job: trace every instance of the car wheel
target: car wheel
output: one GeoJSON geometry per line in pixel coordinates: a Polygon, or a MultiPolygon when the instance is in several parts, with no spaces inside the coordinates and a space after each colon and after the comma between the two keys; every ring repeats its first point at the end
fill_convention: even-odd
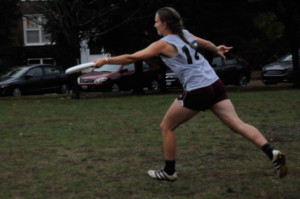
{"type": "Polygon", "coordinates": [[[156,91],[159,89],[159,84],[157,80],[155,78],[154,80],[152,80],[151,85],[152,86],[148,89],[156,91]]]}
{"type": "Polygon", "coordinates": [[[17,97],[22,96],[22,92],[21,92],[20,88],[17,87],[13,89],[12,92],[12,96],[13,96],[17,97]]]}
{"type": "Polygon", "coordinates": [[[64,84],[62,86],[61,84],[60,90],[60,94],[68,94],[70,91],[70,89],[68,85],[64,84]]]}
{"type": "Polygon", "coordinates": [[[114,92],[119,92],[120,90],[120,88],[118,84],[117,83],[113,83],[111,87],[111,91],[114,92]]]}
{"type": "Polygon", "coordinates": [[[239,78],[237,84],[239,86],[246,86],[248,82],[246,75],[242,74],[239,76],[239,78]]]}

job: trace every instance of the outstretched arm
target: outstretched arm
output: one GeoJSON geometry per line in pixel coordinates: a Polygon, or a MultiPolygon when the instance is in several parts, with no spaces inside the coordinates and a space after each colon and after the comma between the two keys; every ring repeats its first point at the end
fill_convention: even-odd
{"type": "Polygon", "coordinates": [[[199,46],[200,47],[207,50],[217,54],[221,56],[222,58],[226,59],[225,53],[230,52],[228,51],[234,47],[228,47],[224,45],[215,46],[215,44],[213,44],[213,43],[209,41],[195,36],[196,35],[191,34],[192,37],[195,38],[199,46]]]}
{"type": "Polygon", "coordinates": [[[106,58],[101,58],[93,60],[94,63],[96,63],[96,67],[100,67],[104,65],[105,64],[124,64],[131,63],[147,59],[155,56],[160,54],[169,55],[170,53],[170,45],[163,41],[158,41],[153,43],[146,48],[135,53],[131,54],[126,54],[118,56],[106,58]]]}

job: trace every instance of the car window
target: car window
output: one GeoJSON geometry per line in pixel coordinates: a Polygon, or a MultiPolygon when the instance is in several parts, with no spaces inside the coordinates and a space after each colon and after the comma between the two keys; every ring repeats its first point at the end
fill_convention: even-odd
{"type": "Polygon", "coordinates": [[[135,68],[134,63],[130,63],[132,64],[128,64],[123,67],[124,69],[128,69],[128,71],[135,71],[135,68]]]}
{"type": "Polygon", "coordinates": [[[215,57],[212,62],[212,65],[217,67],[222,66],[222,58],[220,57],[215,57]]]}
{"type": "Polygon", "coordinates": [[[38,67],[37,67],[35,68],[34,68],[27,72],[27,75],[34,77],[39,77],[43,75],[42,68],[38,67]]]}
{"type": "Polygon", "coordinates": [[[281,58],[280,61],[292,61],[292,55],[290,54],[288,55],[287,55],[281,58]]]}
{"type": "Polygon", "coordinates": [[[49,66],[45,67],[44,68],[45,75],[53,75],[60,74],[60,70],[56,68],[49,66]]]}
{"type": "Polygon", "coordinates": [[[94,69],[93,72],[113,72],[117,71],[120,67],[120,65],[103,65],[102,67],[94,69]]]}
{"type": "Polygon", "coordinates": [[[150,67],[148,63],[143,61],[143,69],[149,69],[150,67]]]}
{"type": "Polygon", "coordinates": [[[26,67],[16,67],[18,68],[13,68],[8,71],[4,72],[6,73],[1,74],[0,78],[1,77],[2,78],[4,78],[18,77],[21,76],[26,71],[26,67]]]}
{"type": "Polygon", "coordinates": [[[225,65],[233,64],[237,64],[237,59],[227,59],[229,60],[225,60],[225,65]]]}

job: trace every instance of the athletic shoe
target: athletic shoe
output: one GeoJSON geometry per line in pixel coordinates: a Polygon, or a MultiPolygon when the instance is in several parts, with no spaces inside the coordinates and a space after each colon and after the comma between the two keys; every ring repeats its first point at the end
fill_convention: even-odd
{"type": "Polygon", "coordinates": [[[169,175],[162,169],[158,170],[149,170],[148,173],[149,176],[154,179],[160,180],[171,181],[175,181],[177,178],[177,173],[175,172],[174,174],[170,175],[169,175]]]}
{"type": "Polygon", "coordinates": [[[273,157],[272,161],[275,172],[278,172],[280,178],[282,178],[286,176],[288,171],[288,170],[285,159],[285,155],[281,152],[277,150],[273,150],[272,153],[273,153],[273,157]]]}

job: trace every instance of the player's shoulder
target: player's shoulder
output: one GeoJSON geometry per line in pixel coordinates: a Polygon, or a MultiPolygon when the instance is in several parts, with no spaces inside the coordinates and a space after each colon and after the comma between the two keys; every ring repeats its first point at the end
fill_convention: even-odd
{"type": "Polygon", "coordinates": [[[159,40],[154,42],[149,46],[151,46],[155,47],[160,48],[164,47],[168,45],[168,42],[164,40],[159,40]]]}
{"type": "Polygon", "coordinates": [[[148,52],[157,53],[162,53],[166,48],[168,44],[164,41],[159,40],[157,41],[156,41],[152,43],[145,49],[144,50],[148,52]]]}
{"type": "Polygon", "coordinates": [[[153,43],[152,42],[152,47],[155,51],[168,57],[172,57],[177,54],[177,50],[178,49],[174,48],[174,44],[171,43],[163,40],[158,40],[160,41],[157,41],[153,43]]]}

